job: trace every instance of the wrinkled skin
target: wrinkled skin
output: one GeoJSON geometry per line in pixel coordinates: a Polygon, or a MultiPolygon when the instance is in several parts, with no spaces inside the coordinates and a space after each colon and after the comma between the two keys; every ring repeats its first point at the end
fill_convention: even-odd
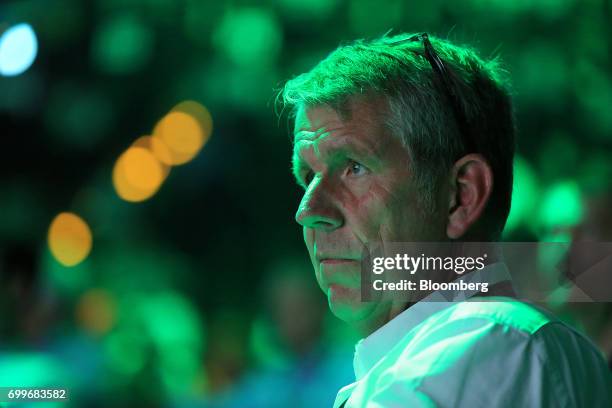
{"type": "Polygon", "coordinates": [[[407,303],[398,303],[382,297],[373,302],[361,302],[360,275],[363,252],[368,244],[391,242],[440,241],[447,239],[445,234],[448,208],[443,205],[435,205],[442,210],[424,211],[419,201],[416,184],[410,169],[410,155],[399,139],[390,133],[382,124],[384,109],[381,104],[353,99],[348,105],[350,116],[343,116],[328,106],[317,106],[298,109],[295,122],[295,140],[293,156],[294,173],[305,191],[296,215],[297,222],[303,226],[303,233],[319,286],[327,296],[331,311],[338,317],[367,333],[376,329],[406,308],[407,303]]]}

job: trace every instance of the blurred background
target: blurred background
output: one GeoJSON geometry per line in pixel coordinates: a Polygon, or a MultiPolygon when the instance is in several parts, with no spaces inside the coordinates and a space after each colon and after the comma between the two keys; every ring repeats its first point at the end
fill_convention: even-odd
{"type": "MultiPolygon", "coordinates": [[[[327,0],[207,1],[185,0],[3,0],[0,4],[0,358],[0,386],[67,386],[72,400],[57,406],[235,407],[329,407],[339,387],[352,381],[352,348],[357,336],[329,316],[324,298],[314,283],[298,226],[292,220],[302,192],[292,182],[287,118],[275,115],[274,98],[283,81],[309,69],[341,42],[393,32],[427,32],[476,47],[484,57],[499,55],[513,78],[519,133],[512,209],[504,239],[530,241],[612,240],[612,121],[611,34],[612,0],[467,0],[458,5],[440,0],[421,2],[394,0],[327,0]]],[[[606,304],[570,318],[605,350],[611,342],[610,311],[606,304]]]]}

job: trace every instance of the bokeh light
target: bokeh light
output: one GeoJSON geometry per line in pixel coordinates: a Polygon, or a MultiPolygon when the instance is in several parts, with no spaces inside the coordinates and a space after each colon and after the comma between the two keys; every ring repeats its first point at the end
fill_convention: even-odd
{"type": "Polygon", "coordinates": [[[186,163],[193,159],[199,152],[210,137],[212,130],[212,119],[210,114],[204,106],[194,101],[186,101],[177,105],[166,115],[161,119],[155,127],[153,134],[154,139],[158,139],[158,142],[152,142],[151,147],[156,157],[163,163],[170,165],[178,165],[186,163]]]}
{"type": "Polygon", "coordinates": [[[553,228],[570,227],[576,225],[582,220],[583,212],[583,207],[581,193],[577,183],[573,181],[563,181],[554,184],[544,193],[541,204],[539,218],[543,227],[548,228],[553,228]]]}
{"type": "Polygon", "coordinates": [[[156,157],[146,148],[135,146],[127,149],[117,160],[113,169],[112,179],[115,190],[119,196],[126,201],[135,202],[143,201],[151,197],[158,191],[162,184],[164,177],[164,172],[160,163],[156,157]]]}
{"type": "Polygon", "coordinates": [[[77,320],[83,328],[91,333],[99,335],[108,332],[112,327],[115,321],[115,303],[111,295],[106,291],[102,289],[91,289],[82,295],[77,305],[76,314],[77,320]]]}
{"type": "Polygon", "coordinates": [[[54,384],[66,383],[69,376],[61,361],[45,353],[33,352],[17,352],[13,353],[0,353],[0,387],[9,387],[18,384],[23,387],[47,386],[52,380],[54,384]]]}
{"type": "Polygon", "coordinates": [[[14,26],[6,30],[0,37],[0,75],[7,76],[13,76],[21,74],[31,66],[36,57],[38,49],[38,44],[36,36],[32,28],[29,24],[23,23],[14,26]]]}
{"type": "Polygon", "coordinates": [[[112,332],[105,337],[104,348],[107,360],[113,373],[119,374],[122,378],[113,378],[113,380],[120,382],[126,377],[134,375],[144,366],[146,359],[147,338],[143,332],[135,327],[136,326],[126,326],[112,332]]]}
{"type": "Polygon", "coordinates": [[[152,31],[140,18],[130,14],[125,14],[114,17],[103,22],[98,28],[94,34],[91,50],[91,57],[95,66],[102,72],[110,74],[128,74],[133,73],[143,68],[150,58],[153,50],[154,36],[152,31]]]}
{"type": "Polygon", "coordinates": [[[54,255],[49,250],[42,259],[42,269],[44,272],[44,279],[49,288],[62,296],[76,297],[94,284],[95,274],[92,260],[89,256],[82,262],[77,265],[71,266],[67,266],[57,261],[54,255]]]}
{"type": "Polygon", "coordinates": [[[162,182],[166,179],[170,172],[172,160],[172,155],[166,144],[161,139],[147,135],[140,137],[133,142],[132,147],[138,147],[146,149],[157,159],[162,170],[162,182]]]}
{"type": "Polygon", "coordinates": [[[276,60],[281,51],[282,39],[282,32],[280,24],[271,11],[263,8],[243,8],[231,10],[225,15],[213,36],[213,41],[216,47],[232,61],[238,65],[251,69],[268,67],[276,60]]]}
{"type": "Polygon", "coordinates": [[[157,350],[160,358],[162,381],[169,391],[176,394],[183,394],[188,393],[197,377],[204,339],[203,329],[197,313],[192,304],[180,294],[168,291],[141,298],[138,310],[145,328],[157,350]]]}
{"type": "Polygon", "coordinates": [[[144,366],[148,359],[154,358],[160,366],[160,372],[164,387],[173,394],[188,394],[200,375],[200,363],[204,346],[204,329],[197,311],[191,303],[183,296],[172,291],[164,290],[159,292],[145,293],[131,292],[124,297],[119,304],[121,319],[105,339],[105,348],[113,370],[125,377],[136,375],[144,366]]]}
{"type": "Polygon", "coordinates": [[[63,212],[56,216],[49,227],[48,236],[48,244],[51,252],[57,261],[66,266],[75,266],[84,260],[90,252],[92,247],[92,234],[90,229],[86,222],[76,214],[68,212],[63,212]]]}

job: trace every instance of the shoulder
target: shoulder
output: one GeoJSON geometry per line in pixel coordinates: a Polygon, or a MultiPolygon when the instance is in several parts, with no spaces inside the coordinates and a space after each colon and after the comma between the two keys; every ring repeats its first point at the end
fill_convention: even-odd
{"type": "Polygon", "coordinates": [[[544,310],[530,304],[506,298],[458,303],[432,316],[418,328],[414,336],[408,336],[402,344],[402,350],[393,369],[405,380],[409,380],[428,395],[436,395],[444,401],[449,396],[465,402],[474,402],[485,399],[495,405],[503,399],[520,394],[526,403],[537,400],[548,401],[544,406],[554,406],[552,399],[555,394],[563,403],[558,406],[586,403],[589,399],[588,389],[608,401],[609,396],[610,376],[607,367],[600,353],[591,341],[544,310]],[[466,388],[485,392],[465,393],[466,388]],[[415,370],[414,366],[424,368],[415,370]]]}
{"type": "MultiPolygon", "coordinates": [[[[472,356],[479,355],[483,358],[479,361],[499,361],[515,366],[530,365],[571,365],[575,371],[590,366],[599,369],[606,366],[602,354],[589,338],[560,320],[548,311],[531,304],[507,298],[496,298],[483,301],[460,302],[432,316],[422,327],[416,342],[426,342],[425,348],[429,348],[441,341],[445,343],[446,353],[455,348],[464,351],[471,349],[472,356]]],[[[404,345],[408,349],[416,345],[412,340],[404,345]]],[[[478,359],[469,358],[470,364],[478,363],[478,359]]]]}
{"type": "Polygon", "coordinates": [[[434,316],[435,324],[445,329],[455,325],[459,333],[472,326],[481,327],[480,333],[484,333],[495,338],[495,342],[529,343],[533,351],[544,355],[551,352],[562,352],[566,354],[572,351],[596,355],[599,359],[601,354],[592,341],[583,334],[560,320],[549,311],[532,304],[508,298],[493,298],[482,301],[461,302],[441,312],[438,316],[434,316]]]}
{"type": "Polygon", "coordinates": [[[465,323],[470,320],[478,320],[493,325],[505,327],[508,330],[514,331],[528,335],[534,334],[548,324],[560,322],[551,314],[530,304],[509,298],[497,297],[499,298],[483,298],[473,301],[460,302],[445,310],[434,317],[442,324],[446,323],[461,322],[465,323]]]}
{"type": "Polygon", "coordinates": [[[476,348],[478,353],[482,353],[488,350],[495,354],[495,358],[502,358],[517,347],[524,347],[537,338],[536,334],[550,325],[560,323],[554,316],[529,304],[511,299],[502,297],[483,300],[458,302],[432,315],[407,335],[399,347],[408,353],[412,350],[421,350],[430,349],[435,352],[437,343],[443,343],[447,354],[455,348],[464,353],[467,349],[476,348]]]}

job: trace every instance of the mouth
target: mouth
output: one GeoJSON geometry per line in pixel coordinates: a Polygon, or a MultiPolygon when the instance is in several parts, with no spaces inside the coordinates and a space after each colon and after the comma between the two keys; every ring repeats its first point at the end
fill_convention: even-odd
{"type": "Polygon", "coordinates": [[[356,255],[356,254],[332,252],[320,251],[315,251],[315,257],[318,262],[322,264],[339,264],[353,262],[360,262],[361,257],[356,255]]]}
{"type": "Polygon", "coordinates": [[[359,261],[355,259],[343,258],[323,258],[319,260],[320,263],[324,265],[332,265],[350,263],[354,263],[359,262],[359,261]]]}
{"type": "Polygon", "coordinates": [[[326,286],[337,290],[341,287],[345,289],[359,287],[359,281],[360,261],[359,259],[342,256],[336,256],[324,255],[316,258],[318,259],[322,282],[326,286]]]}

